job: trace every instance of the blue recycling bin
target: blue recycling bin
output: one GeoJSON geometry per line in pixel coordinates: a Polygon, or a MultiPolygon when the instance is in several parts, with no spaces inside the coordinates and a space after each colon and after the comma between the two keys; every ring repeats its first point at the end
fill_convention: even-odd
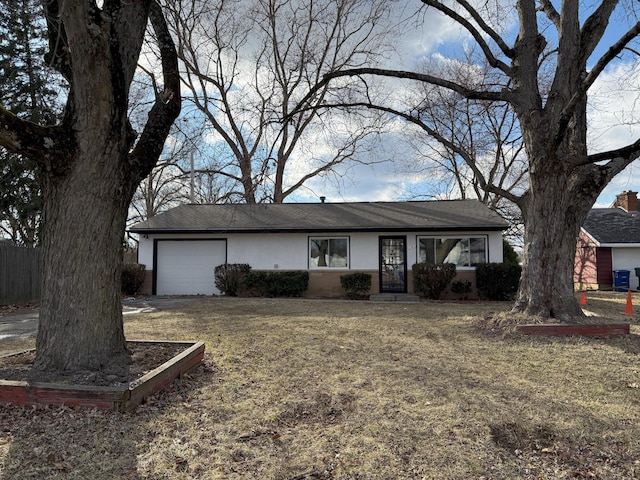
{"type": "Polygon", "coordinates": [[[630,270],[613,270],[614,278],[614,287],[617,292],[627,292],[630,288],[630,270]]]}

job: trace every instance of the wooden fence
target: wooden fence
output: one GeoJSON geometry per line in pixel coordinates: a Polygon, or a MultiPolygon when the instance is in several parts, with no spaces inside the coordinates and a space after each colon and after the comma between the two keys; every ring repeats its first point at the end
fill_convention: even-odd
{"type": "Polygon", "coordinates": [[[3,244],[5,242],[0,242],[0,305],[4,305],[16,303],[24,303],[40,299],[40,265],[41,257],[40,250],[35,248],[21,247],[3,244]]]}

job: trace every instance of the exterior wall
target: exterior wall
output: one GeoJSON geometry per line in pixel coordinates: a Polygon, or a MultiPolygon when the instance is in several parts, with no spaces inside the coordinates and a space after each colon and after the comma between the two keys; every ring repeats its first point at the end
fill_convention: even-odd
{"type": "Polygon", "coordinates": [[[153,270],[149,269],[145,270],[145,278],[143,283],[139,291],[140,294],[147,295],[151,295],[153,290],[153,270]]]}
{"type": "Polygon", "coordinates": [[[578,238],[574,275],[575,288],[579,290],[598,289],[611,289],[614,285],[614,279],[613,270],[626,270],[630,271],[629,280],[631,290],[638,290],[639,284],[635,269],[640,267],[640,246],[636,245],[625,247],[597,247],[582,230],[578,238]]]}
{"type": "MultiPolygon", "coordinates": [[[[474,299],[474,300],[479,298],[479,293],[477,287],[476,278],[476,274],[475,270],[465,270],[461,271],[457,271],[455,277],[453,281],[457,281],[466,280],[471,282],[471,291],[466,295],[466,299],[474,299]]],[[[451,283],[447,288],[442,295],[441,299],[457,299],[461,298],[462,294],[453,293],[451,290],[451,283]]]]}
{"type": "MultiPolygon", "coordinates": [[[[340,275],[360,271],[372,274],[372,293],[379,293],[379,237],[385,235],[406,236],[407,258],[407,292],[413,292],[411,269],[412,265],[418,262],[418,237],[427,236],[487,236],[488,262],[503,262],[502,232],[445,232],[396,232],[388,234],[368,233],[294,234],[237,234],[219,235],[197,234],[164,234],[140,236],[138,248],[138,263],[146,265],[147,275],[143,293],[151,293],[153,275],[154,239],[227,239],[227,263],[246,263],[256,270],[310,270],[310,284],[308,296],[326,297],[341,297],[344,293],[340,285],[340,275]],[[350,237],[349,248],[350,268],[342,268],[308,269],[308,240],[309,236],[318,237],[350,237]]],[[[467,278],[472,281],[475,292],[475,268],[459,267],[457,279],[467,278]]]]}
{"type": "MultiPolygon", "coordinates": [[[[343,271],[334,272],[333,271],[310,271],[309,280],[309,288],[304,296],[311,298],[336,298],[343,297],[345,293],[340,284],[340,276],[348,272],[343,271]]],[[[475,270],[458,271],[454,280],[466,280],[472,282],[471,290],[466,297],[468,299],[478,299],[475,270]]],[[[378,270],[356,270],[359,272],[372,274],[372,282],[370,294],[379,294],[378,270]]],[[[458,299],[461,295],[451,292],[450,285],[441,297],[444,299],[458,299]]],[[[413,284],[413,277],[410,273],[407,280],[407,293],[414,293],[413,284]]],[[[347,273],[354,273],[353,269],[347,273]]]]}
{"type": "Polygon", "coordinates": [[[597,278],[598,271],[596,263],[597,259],[596,254],[596,248],[585,233],[581,231],[578,237],[574,267],[574,282],[576,290],[591,290],[599,288],[597,278]]]}
{"type": "Polygon", "coordinates": [[[255,270],[304,270],[308,269],[307,254],[307,236],[283,234],[244,235],[236,234],[227,236],[227,263],[247,263],[255,270]]]}
{"type": "Polygon", "coordinates": [[[630,270],[630,288],[633,290],[638,290],[638,278],[635,273],[635,268],[640,268],[640,247],[636,247],[632,248],[611,248],[612,258],[612,270],[630,270]]]}
{"type": "MultiPolygon", "coordinates": [[[[343,297],[345,293],[341,286],[339,277],[347,273],[354,273],[354,270],[344,271],[311,270],[309,273],[309,289],[305,293],[304,297],[338,298],[343,297]]],[[[378,293],[378,284],[376,280],[378,274],[377,270],[356,270],[360,272],[372,274],[372,283],[370,293],[373,294],[378,293]]]]}

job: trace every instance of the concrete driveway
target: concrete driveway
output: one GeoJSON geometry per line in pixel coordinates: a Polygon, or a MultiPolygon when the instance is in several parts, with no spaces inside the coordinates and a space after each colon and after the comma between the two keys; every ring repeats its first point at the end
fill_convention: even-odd
{"type": "Polygon", "coordinates": [[[38,320],[38,312],[0,317],[0,341],[7,338],[24,337],[35,336],[37,332],[38,320]]]}
{"type": "MultiPolygon", "coordinates": [[[[137,298],[131,297],[122,299],[123,315],[127,315],[153,312],[173,308],[182,304],[205,298],[204,296],[151,296],[137,298]]],[[[39,315],[37,311],[33,312],[0,317],[0,341],[7,338],[26,337],[35,336],[37,333],[39,315]]]]}

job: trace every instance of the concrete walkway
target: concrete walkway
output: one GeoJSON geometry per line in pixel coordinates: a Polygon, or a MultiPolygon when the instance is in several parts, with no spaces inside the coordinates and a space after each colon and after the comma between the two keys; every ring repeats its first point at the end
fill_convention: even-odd
{"type": "MultiPolygon", "coordinates": [[[[122,303],[123,311],[123,315],[128,315],[153,312],[161,310],[165,310],[189,302],[204,298],[203,296],[161,296],[153,297],[132,298],[123,298],[122,303]]],[[[4,316],[0,318],[0,341],[8,338],[27,337],[36,336],[37,332],[39,313],[36,311],[30,313],[4,316]]]]}

